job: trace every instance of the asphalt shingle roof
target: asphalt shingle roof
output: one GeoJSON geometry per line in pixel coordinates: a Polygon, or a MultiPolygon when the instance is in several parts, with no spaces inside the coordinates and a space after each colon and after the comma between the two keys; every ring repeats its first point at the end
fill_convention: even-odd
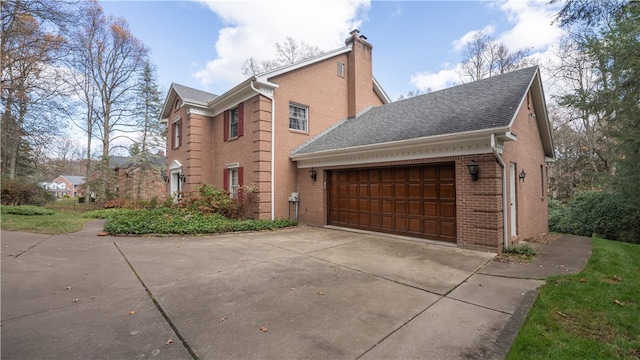
{"type": "Polygon", "coordinates": [[[85,182],[85,178],[86,177],[82,176],[63,175],[60,176],[64,178],[72,184],[77,185],[83,184],[85,182]]]}
{"type": "Polygon", "coordinates": [[[172,85],[176,92],[183,102],[196,103],[206,105],[210,101],[218,97],[218,95],[213,94],[203,91],[192,88],[179,84],[173,83],[172,85]]]}
{"type": "Polygon", "coordinates": [[[291,154],[302,154],[360,146],[427,137],[508,127],[513,118],[532,81],[538,66],[534,66],[509,73],[399,101],[372,108],[353,119],[346,120],[295,150],[291,154]]]}

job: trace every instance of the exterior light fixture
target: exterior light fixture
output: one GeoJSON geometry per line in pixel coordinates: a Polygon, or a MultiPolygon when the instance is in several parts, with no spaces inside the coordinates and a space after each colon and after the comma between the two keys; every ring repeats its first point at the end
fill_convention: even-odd
{"type": "Polygon", "coordinates": [[[185,182],[186,178],[186,177],[182,172],[178,174],[178,179],[182,181],[183,182],[185,182]]]}
{"type": "Polygon", "coordinates": [[[169,179],[167,174],[165,170],[163,169],[161,169],[160,174],[164,182],[168,182],[169,179]]]}
{"type": "Polygon", "coordinates": [[[467,165],[468,167],[469,173],[471,176],[472,181],[476,181],[478,180],[479,168],[479,164],[477,163],[473,160],[471,160],[471,162],[467,165]]]}
{"type": "Polygon", "coordinates": [[[521,172],[519,175],[519,179],[523,181],[524,182],[526,175],[526,173],[523,168],[521,172]]]}
{"type": "Polygon", "coordinates": [[[309,171],[310,176],[313,181],[316,181],[317,177],[317,174],[314,168],[311,168],[309,171]]]}

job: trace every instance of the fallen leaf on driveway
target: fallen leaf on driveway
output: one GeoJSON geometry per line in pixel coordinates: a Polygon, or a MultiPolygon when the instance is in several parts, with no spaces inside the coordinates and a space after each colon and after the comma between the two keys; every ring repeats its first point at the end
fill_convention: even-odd
{"type": "Polygon", "coordinates": [[[225,317],[221,317],[219,320],[219,322],[223,322],[226,321],[227,318],[225,317]]]}
{"type": "Polygon", "coordinates": [[[267,332],[268,330],[269,329],[265,326],[261,326],[263,327],[260,327],[260,330],[263,332],[267,332]]]}
{"type": "Polygon", "coordinates": [[[131,315],[135,315],[136,313],[136,311],[134,310],[132,310],[128,313],[131,315]]]}
{"type": "Polygon", "coordinates": [[[73,299],[73,303],[77,303],[81,300],[78,299],[73,299]]]}
{"type": "Polygon", "coordinates": [[[322,296],[326,295],[322,292],[321,291],[317,292],[318,295],[322,296]]]}
{"type": "Polygon", "coordinates": [[[174,342],[175,341],[171,338],[170,338],[164,343],[167,345],[168,345],[174,342]]]}
{"type": "Polygon", "coordinates": [[[70,286],[68,286],[63,289],[65,290],[69,290],[73,288],[70,286]]]}

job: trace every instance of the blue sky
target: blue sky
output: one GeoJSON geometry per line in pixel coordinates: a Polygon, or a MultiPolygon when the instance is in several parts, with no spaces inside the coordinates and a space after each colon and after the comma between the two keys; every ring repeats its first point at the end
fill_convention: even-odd
{"type": "Polygon", "coordinates": [[[548,1],[520,0],[476,1],[426,1],[300,0],[296,1],[278,0],[244,2],[238,1],[102,1],[101,3],[106,14],[124,18],[129,22],[132,33],[150,48],[152,62],[157,66],[159,83],[164,92],[174,82],[218,94],[223,93],[244,79],[240,70],[243,61],[251,56],[261,59],[274,58],[273,45],[289,36],[328,51],[343,46],[350,30],[357,27],[373,46],[373,73],[392,100],[410,91],[431,89],[436,90],[453,85],[460,80],[454,67],[461,61],[460,51],[475,32],[482,30],[505,44],[512,50],[529,48],[532,57],[543,64],[563,33],[551,23],[560,6],[549,6],[548,1]]]}

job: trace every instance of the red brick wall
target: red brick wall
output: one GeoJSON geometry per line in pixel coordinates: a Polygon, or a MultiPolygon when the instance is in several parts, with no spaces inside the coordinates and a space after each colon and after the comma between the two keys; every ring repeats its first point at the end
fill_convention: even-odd
{"type": "MultiPolygon", "coordinates": [[[[299,218],[300,222],[312,225],[322,226],[327,224],[327,209],[324,171],[345,168],[360,168],[444,162],[455,162],[456,180],[457,244],[465,248],[494,251],[501,251],[503,245],[504,233],[502,183],[502,169],[492,152],[488,154],[472,155],[348,166],[321,168],[315,168],[317,175],[317,182],[310,180],[309,169],[305,168],[297,171],[300,193],[300,207],[299,218]],[[479,179],[472,182],[467,166],[472,159],[479,164],[479,179]]],[[[514,243],[544,233],[548,231],[547,182],[544,150],[536,118],[528,115],[534,111],[530,99],[528,107],[526,101],[517,115],[512,129],[518,140],[505,142],[502,157],[506,165],[507,201],[507,231],[511,235],[510,223],[509,186],[509,163],[515,163],[517,220],[517,236],[511,238],[509,242],[514,243]],[[523,168],[527,174],[524,182],[517,178],[523,168]]]]}
{"type": "MultiPolygon", "coordinates": [[[[503,158],[507,166],[507,176],[509,176],[508,166],[510,162],[515,164],[517,220],[517,236],[509,240],[513,243],[548,232],[548,221],[547,172],[544,153],[537,118],[528,114],[535,114],[532,98],[528,94],[513,124],[512,131],[517,137],[517,141],[505,142],[503,158]],[[520,180],[518,176],[523,169],[526,174],[524,181],[520,180]]],[[[512,230],[509,229],[509,236],[512,230]]],[[[509,180],[507,184],[509,189],[509,180]]]]}

